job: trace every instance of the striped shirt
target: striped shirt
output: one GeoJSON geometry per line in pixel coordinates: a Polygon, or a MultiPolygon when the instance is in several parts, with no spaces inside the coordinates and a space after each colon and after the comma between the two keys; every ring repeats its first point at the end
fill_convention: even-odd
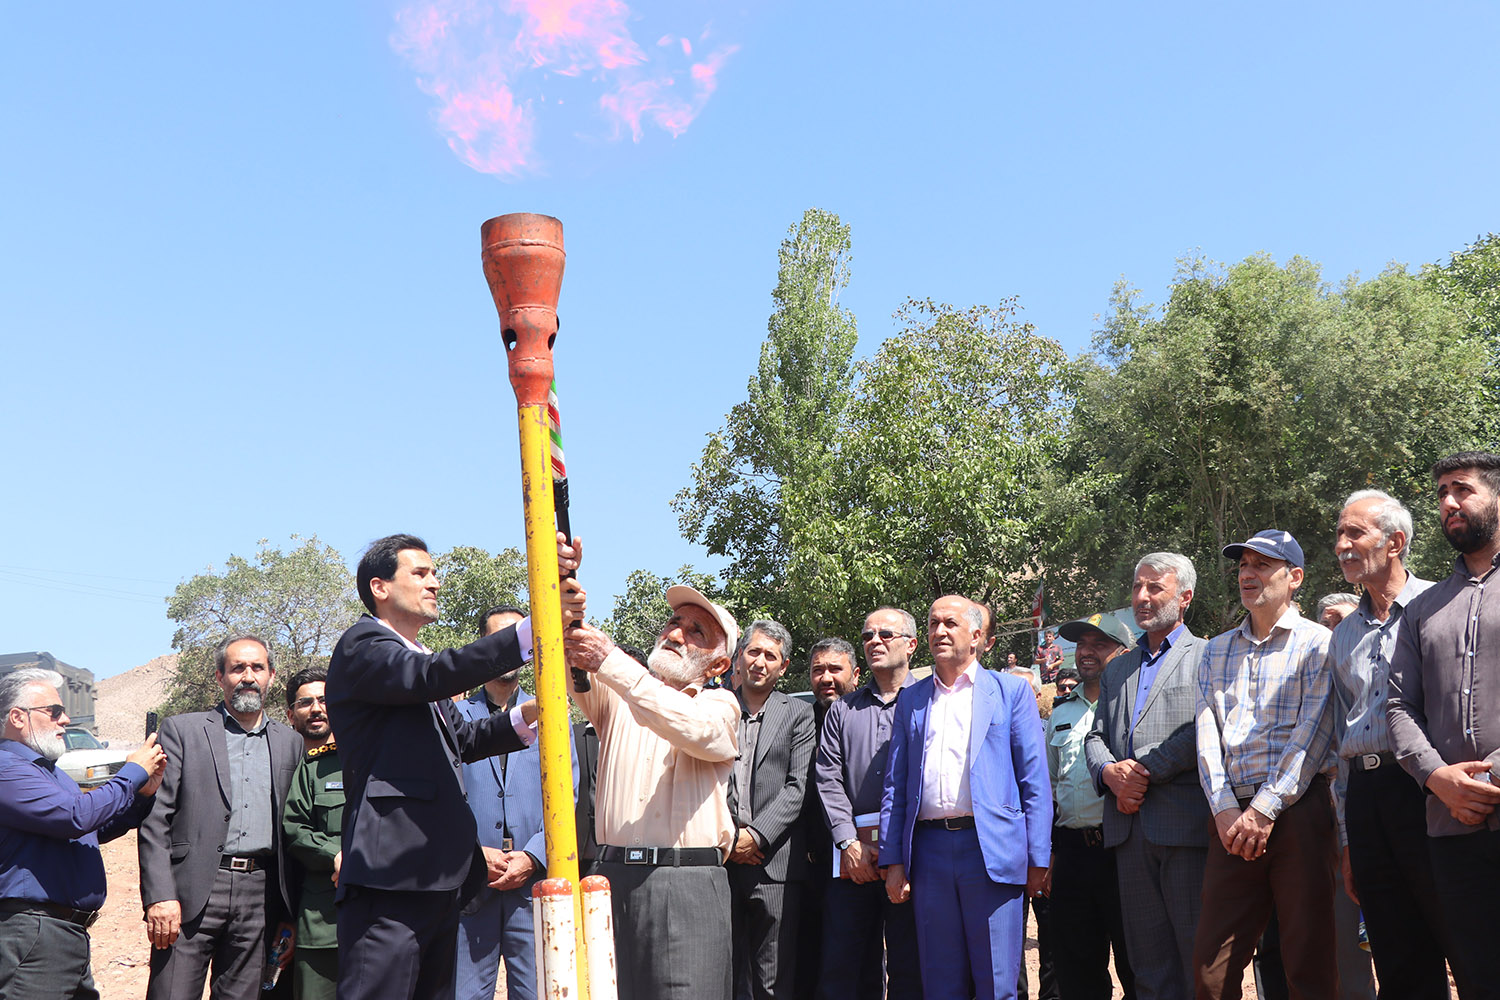
{"type": "Polygon", "coordinates": [[[1347,842],[1344,807],[1348,784],[1349,760],[1359,755],[1383,753],[1391,749],[1387,719],[1389,666],[1395,649],[1397,628],[1410,601],[1433,584],[1408,573],[1405,585],[1392,603],[1384,623],[1375,617],[1369,593],[1364,594],[1355,610],[1335,628],[1329,645],[1328,662],[1333,688],[1335,737],[1339,760],[1334,796],[1342,844],[1347,842]]]}
{"type": "Polygon", "coordinates": [[[1199,692],[1196,727],[1200,781],[1214,815],[1238,806],[1241,797],[1252,797],[1251,806],[1272,820],[1299,799],[1313,778],[1328,767],[1333,728],[1330,706],[1330,675],[1326,662],[1330,631],[1289,607],[1263,641],[1254,639],[1251,619],[1207,642],[1199,667],[1199,692]]]}

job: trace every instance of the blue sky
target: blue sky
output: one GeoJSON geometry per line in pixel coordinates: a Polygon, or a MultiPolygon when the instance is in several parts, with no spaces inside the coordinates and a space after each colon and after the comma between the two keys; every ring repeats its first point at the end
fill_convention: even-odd
{"type": "MultiPolygon", "coordinates": [[[[836,211],[854,228],[853,282],[844,301],[859,317],[862,354],[893,332],[890,315],[908,294],[964,305],[1018,295],[1028,320],[1075,352],[1085,350],[1114,283],[1123,275],[1159,302],[1182,253],[1229,261],[1260,251],[1321,261],[1329,279],[1442,258],[1500,224],[1495,4],[1091,5],[772,3],[739,7],[637,0],[610,30],[635,42],[642,62],[623,71],[486,62],[485,38],[510,38],[545,0],[471,1],[464,16],[490,35],[454,35],[470,82],[503,65],[510,93],[528,106],[534,142],[525,169],[510,177],[473,170],[448,146],[433,69],[392,42],[415,3],[10,5],[0,31],[4,186],[5,524],[11,529],[0,562],[0,652],[44,649],[104,677],[171,649],[163,599],[177,582],[258,544],[315,534],[353,558],[369,540],[396,530],[420,532],[435,548],[518,545],[522,525],[514,405],[478,253],[479,223],[507,211],[542,211],[564,221],[568,254],[557,356],[576,528],[589,545],[583,580],[604,613],[630,570],[716,564],[680,538],[669,502],[724,412],[743,397],[768,318],[779,240],[810,205],[836,211]],[[599,102],[625,84],[670,80],[688,115],[673,134],[646,116],[638,142],[599,102]],[[685,85],[691,62],[721,52],[708,96],[685,85]]],[[[571,13],[587,21],[599,0],[572,0],[571,13]]]]}

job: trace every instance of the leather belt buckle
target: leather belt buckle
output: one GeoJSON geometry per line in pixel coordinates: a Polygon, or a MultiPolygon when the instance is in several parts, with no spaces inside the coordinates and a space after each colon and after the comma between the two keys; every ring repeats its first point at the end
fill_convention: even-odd
{"type": "Polygon", "coordinates": [[[1088,847],[1101,847],[1103,842],[1103,835],[1102,828],[1088,828],[1081,831],[1084,845],[1088,847]]]}
{"type": "Polygon", "coordinates": [[[635,847],[625,849],[624,864],[634,864],[657,865],[658,847],[635,847]]]}
{"type": "Polygon", "coordinates": [[[1377,753],[1367,753],[1360,755],[1361,769],[1366,771],[1378,769],[1382,763],[1381,755],[1377,753]]]}
{"type": "Polygon", "coordinates": [[[252,872],[254,869],[254,863],[253,859],[246,857],[233,857],[229,860],[228,869],[232,872],[252,872]]]}
{"type": "Polygon", "coordinates": [[[514,852],[514,840],[510,837],[504,837],[502,840],[501,849],[506,852],[514,852]]]}

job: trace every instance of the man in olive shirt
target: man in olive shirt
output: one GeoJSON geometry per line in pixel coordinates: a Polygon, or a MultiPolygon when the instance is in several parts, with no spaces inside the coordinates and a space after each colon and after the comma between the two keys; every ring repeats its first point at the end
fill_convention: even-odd
{"type": "Polygon", "coordinates": [[[338,975],[336,883],[339,864],[344,803],[343,774],[332,732],[326,723],[325,672],[309,668],[296,674],[288,686],[288,715],[294,729],[303,735],[307,750],[296,771],[283,814],[283,827],[288,853],[300,864],[302,877],[295,932],[296,947],[293,963],[293,984],[296,1000],[335,1000],[338,975]]]}
{"type": "Polygon", "coordinates": [[[1450,936],[1449,961],[1463,997],[1500,997],[1500,983],[1490,967],[1496,900],[1500,895],[1500,791],[1492,768],[1500,759],[1500,640],[1500,595],[1495,568],[1500,559],[1500,454],[1463,451],[1440,460],[1433,467],[1442,531],[1459,554],[1453,574],[1412,599],[1399,628],[1390,670],[1389,730],[1397,762],[1431,794],[1425,800],[1428,844],[1437,896],[1450,936]]]}

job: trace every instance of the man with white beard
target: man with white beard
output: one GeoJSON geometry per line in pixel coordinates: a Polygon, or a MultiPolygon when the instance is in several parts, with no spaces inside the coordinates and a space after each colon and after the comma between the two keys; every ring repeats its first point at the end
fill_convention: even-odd
{"type": "Polygon", "coordinates": [[[88,928],[95,922],[106,895],[106,877],[99,845],[131,830],[151,807],[165,767],[165,754],[151,736],[109,780],[85,795],[71,776],[55,766],[66,747],[64,733],[70,721],[58,695],[64,679],[51,670],[22,668],[0,678],[0,996],[98,1000],[90,969],[88,928]]]}
{"type": "Polygon", "coordinates": [[[618,649],[605,633],[584,624],[565,635],[568,664],[594,675],[590,691],[573,693],[576,702],[600,735],[596,807],[597,857],[592,872],[606,876],[611,884],[619,997],[623,1000],[728,1000],[731,990],[731,896],[724,863],[735,842],[735,825],[728,799],[730,777],[735,763],[741,707],[734,695],[709,685],[728,669],[740,630],[729,612],[689,586],[673,586],[665,594],[672,613],[644,667],[618,649]]]}

